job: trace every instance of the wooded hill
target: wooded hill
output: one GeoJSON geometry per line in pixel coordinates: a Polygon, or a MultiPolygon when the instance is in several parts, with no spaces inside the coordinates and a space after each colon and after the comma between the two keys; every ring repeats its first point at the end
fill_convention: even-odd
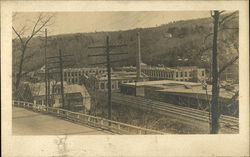
{"type": "MultiPolygon", "coordinates": [[[[93,46],[104,45],[105,43],[106,36],[109,35],[111,44],[119,44],[124,43],[129,46],[125,47],[112,49],[112,53],[128,52],[128,55],[117,56],[113,56],[111,60],[127,59],[127,61],[114,64],[114,66],[129,65],[135,65],[135,58],[137,50],[137,32],[140,32],[141,36],[141,45],[142,61],[147,64],[152,65],[162,64],[166,66],[191,65],[195,65],[208,68],[210,67],[209,60],[211,52],[212,34],[208,36],[213,30],[212,18],[201,18],[203,19],[198,19],[182,21],[178,21],[151,28],[139,28],[125,31],[101,32],[67,34],[52,36],[48,36],[48,45],[47,50],[48,56],[57,56],[60,48],[63,54],[71,54],[74,56],[67,59],[72,61],[70,66],[88,66],[92,64],[105,61],[105,57],[88,57],[89,54],[105,53],[105,49],[88,49],[87,46],[93,46]],[[204,45],[205,38],[206,40],[204,45]]],[[[226,27],[219,32],[219,48],[220,66],[237,54],[238,40],[238,14],[231,20],[225,22],[222,28],[226,27]]],[[[44,37],[34,37],[30,43],[26,55],[28,58],[24,65],[24,71],[36,70],[37,69],[44,65],[44,37]]],[[[13,41],[13,72],[16,72],[20,59],[19,60],[21,54],[18,50],[19,44],[19,40],[15,39],[13,41]]]]}

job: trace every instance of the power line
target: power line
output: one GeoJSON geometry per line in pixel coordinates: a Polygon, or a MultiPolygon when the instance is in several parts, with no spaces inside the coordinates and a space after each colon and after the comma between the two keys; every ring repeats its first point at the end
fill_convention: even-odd
{"type": "MultiPolygon", "coordinates": [[[[110,50],[111,48],[115,48],[127,46],[126,44],[114,45],[110,45],[109,36],[107,36],[106,39],[106,45],[102,46],[94,46],[88,47],[88,49],[105,48],[106,50],[106,54],[100,54],[92,55],[88,55],[88,57],[95,57],[102,56],[106,56],[106,62],[93,64],[91,65],[105,64],[107,66],[108,78],[108,119],[111,120],[112,120],[112,110],[111,93],[112,95],[111,88],[111,63],[110,56],[115,55],[119,55],[128,54],[126,53],[120,53],[114,54],[116,53],[110,54],[110,50]]],[[[116,62],[120,62],[124,60],[118,60],[116,61],[112,61],[112,63],[116,62]]],[[[108,124],[111,126],[111,123],[108,124]]]]}

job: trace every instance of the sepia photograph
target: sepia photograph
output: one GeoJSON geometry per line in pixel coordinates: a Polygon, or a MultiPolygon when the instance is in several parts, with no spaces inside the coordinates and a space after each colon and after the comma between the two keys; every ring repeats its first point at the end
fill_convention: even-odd
{"type": "Polygon", "coordinates": [[[51,13],[17,12],[13,13],[12,68],[13,108],[12,113],[13,121],[12,126],[14,135],[95,134],[228,134],[239,133],[239,105],[238,101],[239,89],[239,52],[238,48],[239,42],[239,11],[214,10],[216,11],[167,11],[161,12],[147,11],[135,12],[131,11],[115,12],[63,12],[51,13]]]}
{"type": "Polygon", "coordinates": [[[4,145],[4,156],[30,157],[89,156],[132,156],[249,156],[249,56],[248,15],[245,1],[217,2],[196,1],[188,2],[182,1],[156,2],[128,1],[124,2],[106,1],[95,2],[65,1],[27,2],[18,1],[1,3],[1,12],[1,93],[2,133],[4,145]]]}

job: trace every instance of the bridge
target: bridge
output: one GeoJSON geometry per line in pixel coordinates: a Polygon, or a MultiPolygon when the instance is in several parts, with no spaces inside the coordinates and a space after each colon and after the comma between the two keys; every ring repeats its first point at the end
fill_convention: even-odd
{"type": "Polygon", "coordinates": [[[43,105],[39,105],[27,102],[19,101],[13,101],[13,111],[12,126],[13,135],[63,135],[67,134],[72,135],[85,135],[118,134],[166,134],[166,133],[154,130],[139,127],[123,123],[85,114],[62,109],[58,108],[48,107],[43,105]]]}

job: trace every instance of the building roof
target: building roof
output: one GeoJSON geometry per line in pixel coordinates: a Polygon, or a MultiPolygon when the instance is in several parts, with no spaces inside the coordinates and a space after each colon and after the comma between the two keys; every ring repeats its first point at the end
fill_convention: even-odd
{"type": "MultiPolygon", "coordinates": [[[[70,93],[81,93],[83,97],[84,96],[89,97],[89,93],[87,91],[85,87],[77,84],[67,84],[67,82],[63,82],[64,86],[64,92],[65,94],[70,93]]],[[[31,83],[30,85],[31,91],[33,96],[44,96],[45,94],[45,82],[42,82],[38,83],[31,83]]],[[[54,83],[52,82],[51,83],[50,82],[51,88],[54,83]]],[[[55,83],[58,85],[60,85],[60,82],[55,83]]]]}
{"type": "MultiPolygon", "coordinates": [[[[143,63],[141,63],[141,69],[144,70],[142,69],[153,70],[157,70],[172,71],[181,70],[192,69],[190,70],[197,69],[203,69],[205,68],[200,68],[196,66],[182,66],[172,67],[156,66],[149,66],[143,63]]],[[[132,66],[127,66],[125,67],[121,67],[117,69],[130,70],[136,70],[136,67],[132,66]]]]}
{"type": "MultiPolygon", "coordinates": [[[[201,85],[201,83],[191,82],[180,81],[168,80],[159,80],[155,81],[150,81],[138,82],[137,81],[136,86],[143,86],[158,85],[171,84],[175,85],[174,84],[178,85],[176,84],[181,85],[187,85],[196,86],[201,85]]],[[[134,87],[135,83],[125,83],[125,85],[133,85],[134,87]]]]}
{"type": "MultiPolygon", "coordinates": [[[[172,93],[180,95],[183,94],[206,94],[206,90],[204,89],[202,89],[202,83],[188,82],[182,81],[164,80],[161,80],[157,81],[149,81],[133,83],[125,83],[122,85],[129,86],[135,86],[136,84],[136,87],[148,87],[157,88],[156,91],[161,92],[172,93]]],[[[235,94],[232,92],[221,88],[219,96],[223,98],[233,98],[231,97],[235,94]]],[[[211,96],[212,94],[212,87],[211,85],[207,85],[207,94],[211,96]]],[[[236,87],[235,89],[237,90],[236,87]]]]}
{"type": "MultiPolygon", "coordinates": [[[[188,88],[190,89],[181,87],[175,88],[166,88],[158,90],[156,91],[169,93],[184,94],[202,94],[206,95],[206,90],[201,88],[203,87],[201,86],[195,86],[197,87],[188,88]]],[[[220,89],[220,92],[219,97],[226,98],[233,98],[231,97],[235,94],[231,92],[224,89],[220,89]]],[[[209,85],[207,87],[207,95],[211,96],[212,94],[212,87],[213,86],[209,85]]]]}
{"type": "MultiPolygon", "coordinates": [[[[114,80],[118,80],[129,79],[136,78],[137,77],[136,72],[132,72],[120,71],[114,71],[116,72],[112,72],[111,75],[111,79],[114,80]]],[[[96,79],[101,80],[107,80],[108,78],[107,79],[107,74],[100,74],[96,75],[90,75],[96,79]]],[[[147,78],[147,75],[143,74],[142,73],[143,78],[147,78]]]]}
{"type": "Polygon", "coordinates": [[[75,68],[76,67],[72,68],[65,68],[64,71],[74,71],[87,70],[99,69],[100,70],[106,70],[106,68],[104,67],[83,67],[79,68],[81,67],[75,68]]]}
{"type": "Polygon", "coordinates": [[[89,97],[90,96],[86,88],[84,87],[86,86],[75,84],[71,84],[66,86],[65,85],[64,93],[67,93],[65,94],[70,93],[82,93],[80,94],[84,97],[89,97]]]}

